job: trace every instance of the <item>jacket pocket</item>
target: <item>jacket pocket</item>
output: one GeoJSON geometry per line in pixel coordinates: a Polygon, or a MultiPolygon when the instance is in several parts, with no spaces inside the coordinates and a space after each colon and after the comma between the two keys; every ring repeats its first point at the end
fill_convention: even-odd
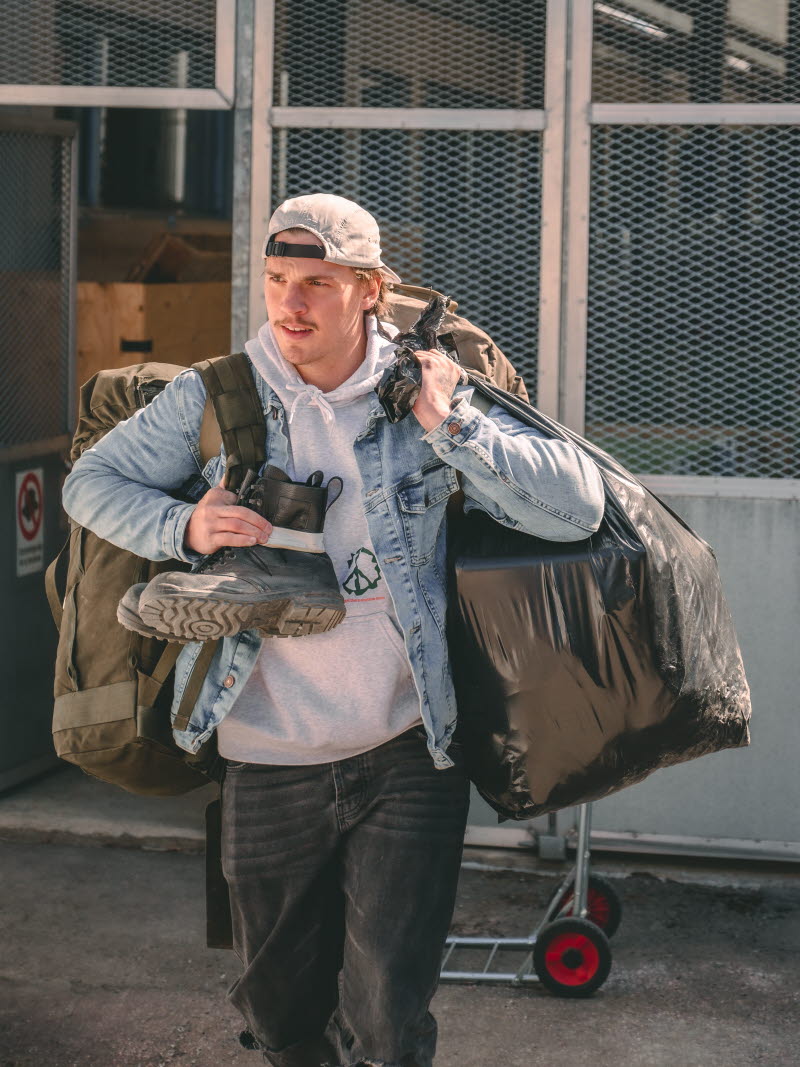
{"type": "Polygon", "coordinates": [[[458,487],[456,471],[447,464],[438,463],[406,477],[397,487],[397,500],[403,528],[412,564],[421,565],[430,561],[435,551],[437,536],[441,527],[448,498],[458,487]]]}

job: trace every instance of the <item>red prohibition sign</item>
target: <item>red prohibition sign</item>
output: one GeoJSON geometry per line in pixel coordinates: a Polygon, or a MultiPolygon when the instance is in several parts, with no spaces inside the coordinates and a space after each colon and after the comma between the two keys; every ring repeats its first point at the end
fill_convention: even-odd
{"type": "Polygon", "coordinates": [[[42,487],[39,479],[34,472],[28,472],[23,479],[19,491],[17,503],[17,517],[20,530],[24,538],[28,541],[34,540],[40,529],[42,521],[42,487]]]}

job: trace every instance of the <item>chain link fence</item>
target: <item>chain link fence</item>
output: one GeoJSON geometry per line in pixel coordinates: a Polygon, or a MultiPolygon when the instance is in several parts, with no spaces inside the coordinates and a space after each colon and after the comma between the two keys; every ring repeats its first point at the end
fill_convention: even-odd
{"type": "Polygon", "coordinates": [[[216,0],[2,0],[3,32],[0,36],[0,84],[176,88],[214,88],[216,0]]]}
{"type": "Polygon", "coordinates": [[[282,106],[356,107],[538,108],[543,106],[546,0],[462,0],[457,5],[439,0],[277,0],[275,18],[275,103],[282,106]]]}
{"type": "Polygon", "coordinates": [[[0,391],[0,448],[55,437],[68,431],[70,320],[69,226],[71,215],[71,137],[0,129],[0,185],[4,194],[0,202],[0,350],[3,354],[3,382],[0,391]]]}
{"type": "Polygon", "coordinates": [[[531,396],[535,396],[539,256],[539,133],[492,131],[292,130],[279,132],[273,179],[273,208],[286,197],[322,190],[351,198],[372,212],[380,223],[385,260],[407,283],[430,285],[456,298],[460,312],[489,333],[525,380],[531,396]]]}
{"type": "MultiPolygon", "coordinates": [[[[531,396],[535,396],[537,359],[541,134],[537,132],[466,128],[460,129],[280,129],[275,131],[272,180],[273,204],[305,192],[325,190],[354,199],[375,214],[381,226],[386,260],[408,283],[430,285],[454,296],[462,313],[489,332],[524,377],[531,396]]],[[[526,109],[543,107],[547,0],[465,0],[457,6],[438,0],[277,0],[275,11],[274,103],[281,107],[356,108],[526,109]]]]}
{"type": "Polygon", "coordinates": [[[649,127],[598,126],[593,133],[588,350],[586,392],[586,435],[639,473],[787,478],[800,476],[800,205],[796,181],[800,170],[800,127],[649,127]]]}
{"type": "Polygon", "coordinates": [[[735,102],[763,103],[800,101],[800,10],[794,0],[681,0],[668,3],[654,0],[612,0],[594,3],[594,99],[598,102],[702,103],[735,102]]]}

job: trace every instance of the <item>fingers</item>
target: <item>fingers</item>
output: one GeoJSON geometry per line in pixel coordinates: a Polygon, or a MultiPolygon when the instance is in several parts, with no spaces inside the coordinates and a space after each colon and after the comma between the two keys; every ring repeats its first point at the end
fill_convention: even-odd
{"type": "Polygon", "coordinates": [[[250,513],[255,521],[244,521],[234,516],[221,517],[209,517],[207,528],[207,536],[221,545],[237,546],[242,545],[266,544],[272,532],[273,528],[271,524],[253,513],[250,513]]]}
{"type": "Polygon", "coordinates": [[[414,353],[417,361],[424,365],[434,365],[444,359],[448,364],[454,363],[449,357],[435,350],[420,350],[414,353]]]}
{"type": "Polygon", "coordinates": [[[438,389],[452,391],[461,379],[461,367],[447,356],[441,353],[430,351],[417,352],[421,369],[424,389],[426,384],[433,385],[438,389]]]}
{"type": "Polygon", "coordinates": [[[267,522],[258,526],[254,524],[243,522],[234,518],[228,518],[209,525],[209,531],[212,536],[219,534],[235,534],[254,538],[260,541],[266,538],[272,532],[272,528],[267,522]]]}
{"type": "Polygon", "coordinates": [[[248,508],[237,506],[225,506],[214,509],[214,519],[225,524],[223,528],[248,533],[252,527],[259,532],[267,529],[271,531],[271,524],[256,512],[248,508]]]}
{"type": "Polygon", "coordinates": [[[220,548],[225,547],[247,547],[252,546],[258,543],[258,538],[255,536],[233,533],[226,531],[221,531],[210,536],[209,541],[211,547],[211,551],[215,551],[220,548]]]}
{"type": "Polygon", "coordinates": [[[447,368],[448,373],[452,367],[457,371],[459,380],[466,380],[466,373],[462,366],[445,354],[434,350],[422,350],[414,354],[422,367],[432,368],[436,367],[443,368],[447,368]]]}

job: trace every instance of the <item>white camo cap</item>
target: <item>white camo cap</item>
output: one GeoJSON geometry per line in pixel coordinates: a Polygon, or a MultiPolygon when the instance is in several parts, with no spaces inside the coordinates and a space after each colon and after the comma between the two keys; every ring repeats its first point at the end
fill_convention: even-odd
{"type": "Polygon", "coordinates": [[[400,277],[382,262],[379,228],[374,216],[351,200],[332,194],[315,193],[286,200],[275,211],[271,217],[263,254],[265,258],[269,255],[285,255],[324,259],[329,262],[356,268],[380,268],[387,281],[400,282],[400,277]],[[313,245],[302,245],[274,241],[273,237],[280,232],[296,228],[307,230],[321,241],[324,251],[313,245]]]}

